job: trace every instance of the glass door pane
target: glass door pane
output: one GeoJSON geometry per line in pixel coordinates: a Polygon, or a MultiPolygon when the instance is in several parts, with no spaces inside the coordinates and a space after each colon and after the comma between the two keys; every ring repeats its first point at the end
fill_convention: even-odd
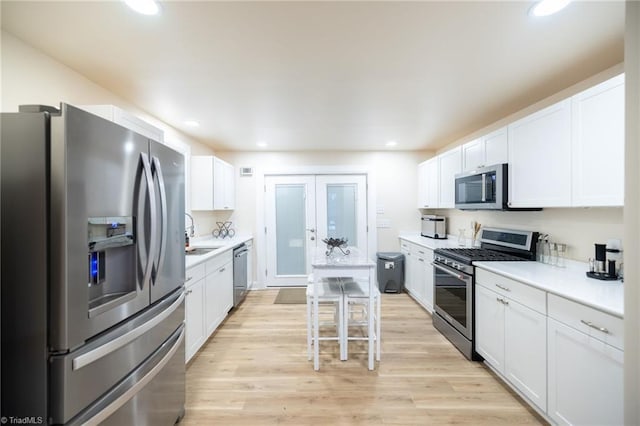
{"type": "Polygon", "coordinates": [[[308,275],[311,271],[310,262],[310,256],[316,245],[315,222],[316,218],[315,209],[315,176],[293,175],[289,176],[265,176],[266,274],[266,286],[297,286],[306,285],[308,275]]]}
{"type": "Polygon", "coordinates": [[[327,237],[332,238],[344,238],[348,239],[348,245],[358,246],[357,231],[357,184],[346,183],[348,184],[328,184],[326,189],[327,193],[326,207],[327,209],[327,237]]]}
{"type": "Polygon", "coordinates": [[[275,186],[276,243],[277,275],[303,275],[306,271],[306,220],[305,197],[305,185],[296,185],[282,184],[275,186]]]}
{"type": "Polygon", "coordinates": [[[321,245],[324,238],[348,238],[348,247],[357,247],[361,253],[367,254],[367,212],[366,175],[317,175],[316,180],[316,194],[317,204],[316,209],[318,240],[321,245]]]}

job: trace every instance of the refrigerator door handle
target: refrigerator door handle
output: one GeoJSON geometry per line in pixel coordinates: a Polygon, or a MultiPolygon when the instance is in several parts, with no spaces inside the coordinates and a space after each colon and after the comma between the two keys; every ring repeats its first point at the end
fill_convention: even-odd
{"type": "Polygon", "coordinates": [[[155,155],[152,159],[152,171],[156,171],[155,176],[158,178],[161,215],[160,219],[161,223],[160,245],[154,270],[154,280],[163,264],[166,252],[167,237],[167,221],[168,217],[167,210],[167,199],[164,179],[160,161],[155,155]]]}
{"type": "MultiPolygon", "coordinates": [[[[147,154],[141,153],[140,155],[148,191],[150,207],[150,239],[147,263],[144,271],[143,280],[143,284],[149,281],[152,270],[153,260],[153,256],[155,256],[157,241],[157,237],[154,231],[156,227],[155,223],[157,219],[157,213],[156,198],[151,166],[147,154]]],[[[143,221],[139,221],[141,224],[143,221]]]]}
{"type": "Polygon", "coordinates": [[[177,340],[169,351],[144,377],[125,392],[113,401],[102,410],[85,422],[84,421],[83,426],[97,426],[123,406],[157,376],[176,353],[184,339],[185,333],[185,329],[183,328],[178,336],[177,340]]]}
{"type": "Polygon", "coordinates": [[[75,371],[92,363],[127,345],[133,341],[158,325],[173,313],[181,305],[185,298],[184,293],[181,293],[178,299],[163,311],[150,320],[101,346],[73,359],[71,368],[75,371]]]}

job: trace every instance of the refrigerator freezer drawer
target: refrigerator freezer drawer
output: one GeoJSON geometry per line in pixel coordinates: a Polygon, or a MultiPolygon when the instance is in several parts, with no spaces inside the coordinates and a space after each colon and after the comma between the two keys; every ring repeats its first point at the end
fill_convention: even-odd
{"type": "Polygon", "coordinates": [[[184,415],[185,393],[185,359],[184,326],[181,326],[157,351],[120,383],[69,423],[73,425],[80,424],[84,426],[91,426],[96,425],[107,426],[138,425],[142,426],[171,425],[177,422],[184,415]]]}
{"type": "Polygon", "coordinates": [[[125,323],[116,327],[75,351],[62,355],[52,357],[51,371],[50,404],[50,415],[55,423],[65,423],[102,396],[119,383],[162,346],[176,330],[182,326],[184,321],[184,295],[182,289],[125,323]]]}

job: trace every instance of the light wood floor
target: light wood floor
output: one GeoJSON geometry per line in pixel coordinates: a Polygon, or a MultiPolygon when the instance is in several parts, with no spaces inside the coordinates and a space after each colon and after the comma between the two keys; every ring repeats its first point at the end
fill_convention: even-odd
{"type": "Polygon", "coordinates": [[[231,314],[222,326],[187,366],[186,413],[182,425],[268,425],[279,424],[350,425],[422,425],[445,424],[494,425],[545,424],[480,363],[467,361],[452,345],[433,328],[430,316],[407,295],[384,295],[382,301],[382,358],[375,371],[368,371],[364,344],[352,341],[348,361],[339,362],[337,343],[324,341],[321,345],[321,369],[315,373],[306,351],[305,305],[273,304],[277,290],[251,291],[239,309],[231,314]]]}

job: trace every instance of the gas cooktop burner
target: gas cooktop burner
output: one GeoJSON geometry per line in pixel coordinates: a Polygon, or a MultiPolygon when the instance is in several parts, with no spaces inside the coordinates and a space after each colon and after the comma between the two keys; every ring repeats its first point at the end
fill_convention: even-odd
{"type": "Polygon", "coordinates": [[[448,257],[456,259],[457,261],[469,264],[474,261],[518,261],[527,260],[520,257],[504,253],[497,251],[480,248],[448,248],[444,249],[438,249],[434,252],[448,257]]]}

